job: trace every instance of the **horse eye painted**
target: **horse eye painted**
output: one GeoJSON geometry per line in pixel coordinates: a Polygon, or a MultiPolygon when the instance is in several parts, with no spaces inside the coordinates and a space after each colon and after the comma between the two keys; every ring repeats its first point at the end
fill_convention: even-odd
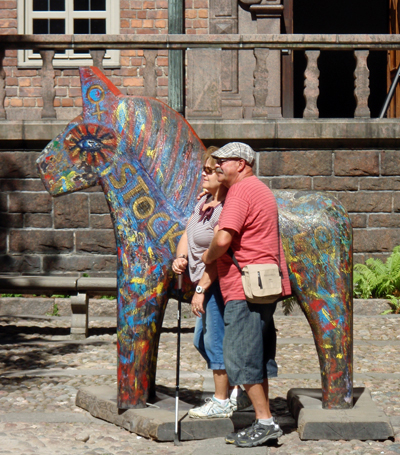
{"type": "Polygon", "coordinates": [[[97,151],[101,149],[101,143],[91,138],[85,138],[78,142],[77,146],[82,150],[93,151],[97,151]]]}

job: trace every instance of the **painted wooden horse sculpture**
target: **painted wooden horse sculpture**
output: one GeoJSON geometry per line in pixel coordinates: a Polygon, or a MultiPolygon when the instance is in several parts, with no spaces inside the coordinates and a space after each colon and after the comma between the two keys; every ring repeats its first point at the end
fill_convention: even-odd
{"type": "MultiPolygon", "coordinates": [[[[64,131],[47,146],[38,159],[38,168],[46,189],[54,196],[77,191],[98,184],[102,186],[111,212],[117,244],[118,312],[117,330],[118,344],[118,406],[122,408],[143,407],[155,392],[155,376],[160,331],[168,298],[173,294],[174,282],[170,267],[178,242],[201,189],[201,171],[204,146],[185,119],[160,101],[151,98],[124,96],[97,68],[80,69],[83,103],[83,113],[71,122],[64,131]]],[[[323,394],[323,407],[328,408],[352,408],[352,232],[348,216],[338,201],[323,193],[276,191],[276,196],[279,208],[281,233],[288,264],[292,289],[311,325],[320,362],[323,394]]]]}

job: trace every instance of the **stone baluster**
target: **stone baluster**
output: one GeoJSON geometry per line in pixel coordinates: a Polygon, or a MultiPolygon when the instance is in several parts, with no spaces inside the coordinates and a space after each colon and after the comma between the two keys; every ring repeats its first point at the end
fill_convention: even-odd
{"type": "Polygon", "coordinates": [[[89,51],[93,61],[93,66],[97,67],[98,68],[102,71],[104,70],[103,65],[103,59],[106,52],[105,50],[91,50],[89,51]]]}
{"type": "Polygon", "coordinates": [[[157,56],[157,51],[153,50],[144,50],[144,56],[146,61],[143,75],[144,79],[144,92],[146,96],[156,97],[157,93],[156,86],[156,79],[155,60],[157,56]]]}
{"type": "Polygon", "coordinates": [[[54,85],[55,73],[53,66],[53,58],[56,51],[48,50],[41,50],[40,53],[43,63],[41,71],[40,69],[40,74],[42,78],[42,93],[43,103],[42,118],[56,118],[56,112],[54,107],[55,91],[54,85]]]}
{"type": "Polygon", "coordinates": [[[369,55],[369,50],[354,50],[354,56],[356,60],[356,66],[354,74],[355,82],[355,86],[354,95],[357,103],[354,116],[356,118],[370,118],[371,114],[368,105],[368,99],[370,94],[369,81],[369,71],[367,63],[367,59],[369,55]]]}
{"type": "Polygon", "coordinates": [[[268,93],[268,75],[267,60],[269,52],[269,49],[254,49],[254,55],[256,59],[256,67],[253,73],[254,78],[253,85],[254,87],[253,94],[255,102],[255,106],[253,109],[253,117],[267,117],[268,115],[266,104],[268,93]]]}
{"type": "Polygon", "coordinates": [[[0,119],[5,119],[6,115],[4,107],[4,102],[6,93],[5,86],[5,77],[6,77],[4,68],[3,67],[3,60],[5,55],[5,51],[3,47],[0,50],[0,119]]]}
{"type": "Polygon", "coordinates": [[[304,87],[305,85],[304,94],[306,105],[303,114],[303,118],[319,118],[319,111],[317,106],[317,102],[319,95],[319,77],[320,71],[319,71],[317,62],[320,55],[320,51],[318,50],[305,51],[307,66],[304,74],[305,78],[304,87]]]}

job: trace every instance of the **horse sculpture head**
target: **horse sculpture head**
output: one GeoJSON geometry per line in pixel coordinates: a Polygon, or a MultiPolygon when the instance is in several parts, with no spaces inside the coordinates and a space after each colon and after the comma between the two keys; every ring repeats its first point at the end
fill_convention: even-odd
{"type": "Polygon", "coordinates": [[[193,207],[195,196],[201,187],[201,163],[204,146],[191,127],[182,116],[158,100],[146,97],[126,97],[96,68],[80,68],[82,91],[83,112],[68,125],[66,130],[49,143],[37,161],[40,175],[47,190],[55,196],[80,190],[99,184],[103,184],[104,177],[115,171],[115,165],[122,156],[132,164],[139,163],[167,199],[188,215],[193,207]]]}

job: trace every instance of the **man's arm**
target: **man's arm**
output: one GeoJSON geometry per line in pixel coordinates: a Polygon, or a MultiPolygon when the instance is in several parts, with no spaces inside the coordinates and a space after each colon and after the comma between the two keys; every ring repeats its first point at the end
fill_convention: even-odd
{"type": "Polygon", "coordinates": [[[205,264],[210,264],[215,261],[225,253],[229,248],[231,244],[235,231],[231,229],[220,229],[214,237],[211,243],[209,248],[203,253],[202,259],[205,264]]]}

